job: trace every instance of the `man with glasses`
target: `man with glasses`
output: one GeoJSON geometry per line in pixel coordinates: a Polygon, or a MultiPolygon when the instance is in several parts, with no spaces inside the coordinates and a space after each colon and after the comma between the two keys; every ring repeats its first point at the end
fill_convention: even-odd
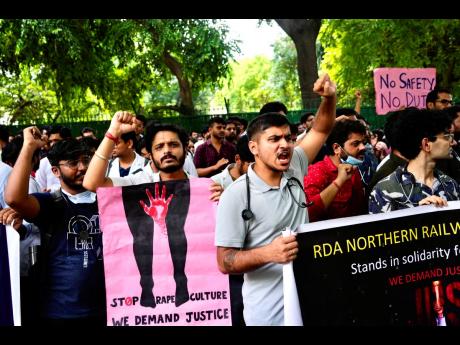
{"type": "Polygon", "coordinates": [[[24,130],[24,143],[10,176],[5,191],[5,200],[16,213],[9,216],[4,222],[11,223],[12,219],[24,219],[37,225],[41,231],[40,255],[37,263],[41,269],[40,294],[40,319],[44,324],[58,326],[63,325],[82,326],[98,324],[102,325],[106,324],[105,307],[105,290],[102,257],[102,235],[100,230],[96,194],[86,190],[83,186],[83,181],[91,156],[91,151],[82,143],[74,139],[60,141],[54,144],[48,155],[53,174],[59,179],[60,189],[54,192],[28,194],[28,182],[32,167],[32,155],[44,145],[37,127],[29,127],[24,130]]]}
{"type": "Polygon", "coordinates": [[[453,99],[451,91],[445,88],[435,88],[427,94],[426,101],[426,108],[432,110],[442,110],[452,106],[453,104],[453,99]]]}
{"type": "MultiPolygon", "coordinates": [[[[427,109],[432,110],[441,110],[445,112],[450,113],[449,109],[452,108],[453,104],[451,91],[445,88],[436,88],[427,95],[426,104],[427,109]]],[[[454,151],[454,159],[442,159],[437,162],[437,168],[442,171],[450,177],[454,179],[458,183],[460,183],[460,158],[454,151]]],[[[452,124],[454,128],[454,132],[458,131],[456,122],[454,116],[452,116],[452,124]]]]}
{"type": "Polygon", "coordinates": [[[407,165],[399,167],[391,174],[377,183],[370,195],[369,202],[369,213],[373,214],[430,204],[441,206],[447,205],[447,201],[459,200],[459,186],[456,181],[436,168],[437,161],[443,159],[452,159],[453,147],[456,143],[452,132],[451,119],[445,112],[412,108],[408,108],[400,111],[404,113],[400,118],[400,132],[404,134],[399,143],[399,150],[404,157],[408,159],[407,165]]]}

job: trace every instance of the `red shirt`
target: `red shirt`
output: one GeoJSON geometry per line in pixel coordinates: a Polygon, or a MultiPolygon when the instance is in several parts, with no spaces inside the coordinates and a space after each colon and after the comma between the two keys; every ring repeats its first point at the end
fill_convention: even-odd
{"type": "Polygon", "coordinates": [[[328,208],[326,209],[321,199],[320,193],[330,185],[338,176],[338,169],[332,161],[329,156],[326,155],[323,160],[311,165],[308,169],[308,173],[304,178],[304,190],[308,197],[314,204],[308,208],[309,220],[311,222],[322,220],[338,218],[364,214],[367,214],[367,206],[364,189],[361,180],[359,169],[356,169],[351,178],[345,182],[328,208]]]}

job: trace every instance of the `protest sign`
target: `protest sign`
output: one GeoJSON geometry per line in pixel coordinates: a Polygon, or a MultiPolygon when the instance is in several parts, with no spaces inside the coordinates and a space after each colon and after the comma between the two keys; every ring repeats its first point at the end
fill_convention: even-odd
{"type": "Polygon", "coordinates": [[[192,179],[139,185],[135,186],[97,189],[101,226],[103,234],[104,260],[106,284],[108,325],[231,325],[229,286],[229,278],[218,270],[214,242],[216,203],[209,200],[211,179],[192,179]]]}
{"type": "Polygon", "coordinates": [[[460,202],[450,202],[448,207],[423,206],[377,215],[369,215],[337,219],[301,225],[298,230],[299,253],[293,267],[303,325],[460,325],[460,202]]]}
{"type": "Polygon", "coordinates": [[[378,68],[374,70],[374,84],[376,99],[375,103],[376,113],[380,115],[388,113],[390,111],[395,111],[403,107],[410,107],[425,108],[426,104],[426,95],[436,87],[436,68],[378,68]]]}

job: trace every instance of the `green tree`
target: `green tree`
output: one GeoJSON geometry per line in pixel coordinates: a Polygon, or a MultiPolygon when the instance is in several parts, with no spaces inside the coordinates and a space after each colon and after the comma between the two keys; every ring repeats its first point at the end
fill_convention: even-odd
{"type": "Polygon", "coordinates": [[[302,104],[297,69],[296,70],[297,61],[297,57],[294,44],[289,37],[285,37],[278,40],[273,44],[274,56],[272,62],[272,66],[270,79],[270,83],[274,89],[275,99],[281,100],[289,109],[298,109],[302,108],[302,104]]]}
{"type": "Polygon", "coordinates": [[[276,94],[270,81],[270,77],[272,68],[271,61],[267,58],[263,56],[254,56],[256,57],[242,59],[241,61],[232,63],[231,66],[232,71],[231,76],[227,84],[221,90],[217,92],[214,98],[214,102],[224,106],[224,98],[229,99],[230,109],[232,113],[239,112],[255,112],[259,111],[263,104],[276,99],[276,94]]]}
{"type": "Polygon", "coordinates": [[[403,19],[379,19],[353,20],[325,20],[321,29],[319,39],[324,49],[324,58],[320,69],[327,71],[338,85],[338,96],[341,101],[352,103],[355,89],[362,89],[365,103],[374,104],[375,92],[373,82],[373,69],[381,67],[399,67],[416,68],[435,67],[437,71],[437,85],[453,88],[455,95],[460,91],[459,79],[460,75],[460,67],[457,61],[460,51],[460,20],[456,19],[449,20],[431,19],[427,20],[403,19]]]}
{"type": "MultiPolygon", "coordinates": [[[[55,92],[59,109],[64,113],[70,113],[77,103],[87,103],[88,93],[95,96],[100,107],[113,111],[121,108],[137,111],[145,106],[145,91],[160,91],[157,86],[154,90],[151,85],[162,85],[173,86],[170,79],[175,77],[178,96],[175,104],[149,104],[151,111],[166,108],[188,115],[194,113],[193,96],[206,87],[220,85],[222,78],[227,74],[232,53],[238,50],[235,42],[226,42],[227,28],[214,20],[177,19],[127,20],[104,20],[100,19],[82,20],[55,19],[49,20],[29,19],[25,20],[4,20],[0,21],[0,70],[5,79],[24,78],[24,69],[37,69],[36,80],[38,84],[55,92]]],[[[155,96],[146,100],[159,100],[155,96]]],[[[166,92],[170,94],[170,87],[166,92]]]]}

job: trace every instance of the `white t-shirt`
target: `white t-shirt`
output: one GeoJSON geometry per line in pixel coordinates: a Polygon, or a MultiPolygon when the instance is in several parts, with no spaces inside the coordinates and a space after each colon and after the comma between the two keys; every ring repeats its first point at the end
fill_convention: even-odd
{"type": "MultiPolygon", "coordinates": [[[[135,157],[135,158],[130,167],[129,171],[128,176],[133,174],[137,171],[143,168],[146,164],[146,159],[135,152],[134,151],[135,157]]],[[[118,157],[111,161],[110,162],[108,168],[107,166],[107,171],[106,176],[111,178],[114,177],[120,177],[120,173],[119,169],[120,167],[119,163],[119,159],[118,157]]]]}
{"type": "Polygon", "coordinates": [[[229,171],[235,166],[235,163],[230,163],[224,170],[218,174],[214,175],[210,177],[213,181],[221,185],[224,189],[224,190],[234,181],[229,171]]]}
{"type": "Polygon", "coordinates": [[[59,189],[61,187],[59,179],[53,174],[51,169],[51,165],[47,157],[45,157],[40,160],[39,168],[36,172],[35,178],[39,185],[42,190],[48,189],[52,192],[59,189]]]}
{"type": "MultiPolygon", "coordinates": [[[[126,186],[137,185],[147,183],[154,183],[160,181],[160,176],[159,172],[155,173],[152,169],[150,164],[148,164],[139,171],[134,174],[123,177],[111,177],[110,179],[112,180],[113,186],[126,186]]],[[[188,178],[195,178],[195,176],[191,176],[188,172],[184,170],[184,171],[188,178]]]]}

